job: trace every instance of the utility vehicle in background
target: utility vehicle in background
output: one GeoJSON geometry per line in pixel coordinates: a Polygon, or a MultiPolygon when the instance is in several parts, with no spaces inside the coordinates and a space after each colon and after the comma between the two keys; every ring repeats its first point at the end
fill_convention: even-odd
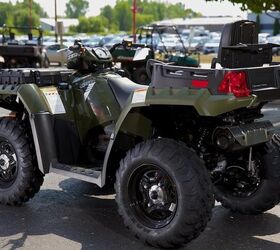
{"type": "Polygon", "coordinates": [[[28,70],[0,70],[0,106],[11,111],[10,115],[0,119],[0,203],[11,205],[18,205],[29,200],[39,191],[44,175],[53,172],[96,184],[101,188],[105,185],[115,185],[116,197],[119,212],[128,228],[142,241],[156,247],[165,248],[175,248],[193,240],[204,230],[211,216],[215,198],[227,209],[245,214],[258,214],[273,208],[280,201],[280,164],[279,139],[270,120],[262,120],[262,107],[269,101],[280,99],[280,65],[268,65],[272,60],[272,44],[261,45],[257,44],[256,24],[246,20],[224,26],[219,53],[211,69],[206,69],[178,66],[155,62],[150,64],[153,68],[150,86],[136,84],[119,74],[119,70],[112,68],[112,56],[106,48],[87,48],[78,42],[68,50],[68,70],[28,70]],[[215,69],[215,63],[220,63],[223,68],[215,69]]]}
{"type": "Polygon", "coordinates": [[[137,42],[133,43],[130,41],[124,41],[121,43],[114,45],[111,50],[114,63],[121,63],[121,67],[125,72],[128,78],[132,79],[134,82],[142,84],[149,84],[151,80],[147,74],[146,69],[147,60],[154,59],[159,60],[164,62],[173,63],[174,65],[194,67],[199,67],[199,54],[195,51],[188,51],[175,26],[160,25],[154,24],[155,25],[143,26],[137,30],[137,42]]]}
{"type": "Polygon", "coordinates": [[[24,67],[39,68],[48,68],[49,64],[49,61],[43,47],[43,33],[42,29],[35,27],[10,27],[4,25],[2,28],[2,37],[0,47],[0,57],[3,59],[0,59],[0,68],[20,68],[24,67]],[[23,33],[27,33],[26,40],[22,41],[18,41],[16,38],[16,33],[23,33]],[[33,33],[36,33],[36,37],[34,37],[33,33]]]}

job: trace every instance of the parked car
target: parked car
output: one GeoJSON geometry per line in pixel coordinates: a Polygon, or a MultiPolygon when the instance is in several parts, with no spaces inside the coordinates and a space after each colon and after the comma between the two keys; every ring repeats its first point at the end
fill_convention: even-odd
{"type": "MultiPolygon", "coordinates": [[[[276,35],[278,36],[269,37],[267,38],[267,42],[275,44],[278,44],[280,46],[280,35],[276,35]]],[[[280,47],[275,47],[274,47],[272,51],[273,55],[275,55],[279,56],[280,54],[280,47]]]]}
{"type": "Polygon", "coordinates": [[[58,63],[59,65],[63,65],[66,63],[67,59],[67,50],[66,50],[68,47],[70,47],[65,44],[62,46],[59,44],[54,44],[50,45],[45,47],[47,48],[45,48],[47,56],[51,64],[52,63],[58,63]],[[63,50],[64,48],[65,50],[63,50]]]}
{"type": "Polygon", "coordinates": [[[258,40],[260,44],[264,44],[268,42],[267,41],[268,37],[270,37],[270,33],[259,33],[258,36],[258,40]]]}
{"type": "Polygon", "coordinates": [[[108,42],[103,45],[104,46],[108,49],[111,49],[115,44],[122,43],[123,40],[128,40],[126,39],[130,37],[127,36],[116,36],[116,37],[112,39],[108,42]]]}
{"type": "Polygon", "coordinates": [[[183,51],[184,51],[184,46],[183,48],[182,40],[179,39],[181,38],[177,36],[179,35],[169,35],[164,37],[163,36],[162,40],[159,40],[157,45],[157,49],[161,51],[164,51],[165,49],[170,52],[183,51]]]}
{"type": "Polygon", "coordinates": [[[190,50],[192,50],[201,51],[203,48],[205,41],[202,37],[198,36],[197,37],[193,37],[188,39],[189,40],[184,40],[184,43],[186,47],[190,50]]]}
{"type": "MultiPolygon", "coordinates": [[[[44,41],[44,45],[47,46],[53,45],[57,44],[55,37],[47,37],[44,41]]],[[[64,44],[68,44],[69,45],[74,43],[75,38],[74,38],[71,36],[64,36],[63,38],[63,42],[64,44]]],[[[60,41],[59,39],[58,37],[58,41],[60,41]]]]}
{"type": "Polygon", "coordinates": [[[99,46],[103,46],[109,42],[116,37],[113,35],[106,35],[108,36],[104,36],[101,40],[100,39],[99,46]]]}
{"type": "Polygon", "coordinates": [[[94,36],[88,39],[88,40],[84,42],[85,45],[89,47],[93,47],[98,46],[100,42],[103,37],[101,36],[94,36]]]}
{"type": "Polygon", "coordinates": [[[220,37],[215,37],[215,38],[210,40],[209,42],[205,43],[204,47],[203,48],[203,53],[206,54],[214,53],[217,54],[219,49],[220,39],[220,37]]]}

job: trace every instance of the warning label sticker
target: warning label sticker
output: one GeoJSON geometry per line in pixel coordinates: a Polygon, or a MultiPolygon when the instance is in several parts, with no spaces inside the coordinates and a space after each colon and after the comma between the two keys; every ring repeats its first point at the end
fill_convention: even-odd
{"type": "Polygon", "coordinates": [[[132,102],[133,104],[138,103],[144,103],[146,99],[147,89],[138,89],[140,90],[136,90],[133,95],[132,102]]]}
{"type": "Polygon", "coordinates": [[[43,88],[41,89],[43,93],[46,98],[52,113],[53,114],[62,114],[66,113],[64,106],[57,90],[55,87],[46,87],[48,88],[43,88]]]}

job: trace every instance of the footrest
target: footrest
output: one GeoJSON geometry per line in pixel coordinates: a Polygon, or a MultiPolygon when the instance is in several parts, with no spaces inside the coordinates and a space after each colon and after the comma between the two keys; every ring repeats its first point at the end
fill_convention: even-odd
{"type": "Polygon", "coordinates": [[[78,179],[92,183],[94,183],[100,186],[101,182],[101,171],[96,169],[100,169],[100,165],[95,168],[87,168],[78,166],[74,166],[65,164],[57,163],[52,163],[51,172],[59,174],[73,178],[78,179]]]}

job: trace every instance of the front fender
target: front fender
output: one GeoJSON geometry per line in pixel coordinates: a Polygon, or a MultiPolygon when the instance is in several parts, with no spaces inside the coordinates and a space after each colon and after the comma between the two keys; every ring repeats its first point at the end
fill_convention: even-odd
{"type": "Polygon", "coordinates": [[[57,158],[56,155],[56,149],[54,133],[53,128],[53,116],[51,112],[50,108],[44,95],[40,89],[34,84],[24,84],[19,87],[17,94],[22,103],[29,114],[30,123],[34,142],[36,152],[37,160],[39,168],[42,173],[48,173],[51,161],[57,158]]]}
{"type": "Polygon", "coordinates": [[[44,95],[37,85],[33,84],[25,84],[21,85],[17,92],[17,94],[19,98],[28,112],[30,114],[34,114],[43,112],[47,112],[51,113],[51,111],[46,99],[44,95]]]}

